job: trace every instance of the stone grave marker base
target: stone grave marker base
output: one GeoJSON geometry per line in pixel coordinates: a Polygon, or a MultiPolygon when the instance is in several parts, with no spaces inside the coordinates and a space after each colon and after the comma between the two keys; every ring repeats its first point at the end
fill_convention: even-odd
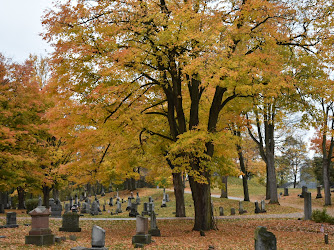
{"type": "Polygon", "coordinates": [[[146,234],[142,235],[134,235],[132,238],[132,244],[150,244],[151,242],[151,235],[149,234],[146,234]]]}
{"type": "Polygon", "coordinates": [[[31,235],[25,236],[25,244],[31,244],[39,246],[46,245],[51,245],[55,243],[55,236],[51,234],[47,235],[31,235]]]}
{"type": "Polygon", "coordinates": [[[152,236],[161,236],[160,230],[157,228],[152,228],[154,229],[151,229],[147,232],[152,236]]]}

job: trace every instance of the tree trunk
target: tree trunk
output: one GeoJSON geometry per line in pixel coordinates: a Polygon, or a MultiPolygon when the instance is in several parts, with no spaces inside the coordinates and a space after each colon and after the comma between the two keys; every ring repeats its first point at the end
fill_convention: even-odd
{"type": "Polygon", "coordinates": [[[269,175],[268,164],[266,164],[266,198],[264,199],[269,200],[270,200],[270,190],[269,181],[270,183],[269,179],[269,175]]]}
{"type": "Polygon", "coordinates": [[[297,176],[298,175],[294,174],[294,188],[296,188],[297,176]]]}
{"type": "Polygon", "coordinates": [[[43,203],[46,208],[49,208],[49,201],[51,188],[47,186],[43,186],[43,203]]]}
{"type": "Polygon", "coordinates": [[[323,160],[323,180],[324,186],[325,202],[325,206],[330,206],[331,204],[331,196],[330,189],[329,172],[329,167],[330,163],[328,159],[326,158],[324,159],[323,160]]]}
{"type": "MultiPolygon", "coordinates": [[[[247,180],[247,173],[244,159],[241,146],[238,143],[237,145],[237,149],[239,158],[240,168],[243,173],[242,179],[243,181],[244,200],[245,201],[249,201],[248,183],[247,180]]],[[[236,131],[236,135],[241,138],[241,134],[240,131],[236,131]]]]}
{"type": "Polygon", "coordinates": [[[273,154],[269,154],[267,155],[268,163],[268,178],[270,197],[270,204],[279,204],[277,192],[277,184],[275,168],[274,160],[274,156],[273,154]]]}
{"type": "Polygon", "coordinates": [[[185,209],[184,196],[184,187],[181,173],[172,173],[173,177],[174,193],[176,201],[176,217],[186,217],[185,209]]]}
{"type": "Polygon", "coordinates": [[[20,186],[18,188],[17,186],[18,200],[18,209],[25,209],[24,204],[25,193],[24,189],[20,186]]]}
{"type": "Polygon", "coordinates": [[[208,184],[204,184],[196,182],[192,176],[189,176],[189,182],[191,187],[192,193],[192,197],[194,202],[195,216],[195,222],[193,230],[200,231],[207,231],[212,229],[216,229],[216,224],[215,226],[214,220],[212,216],[211,195],[210,190],[210,182],[208,178],[208,184]]]}
{"type": "Polygon", "coordinates": [[[228,191],[227,187],[228,181],[227,183],[228,179],[228,176],[222,176],[222,183],[223,185],[221,189],[221,194],[220,198],[228,198],[228,191]]]}
{"type": "Polygon", "coordinates": [[[248,184],[248,178],[247,173],[242,176],[243,182],[244,199],[244,201],[250,201],[249,195],[248,184]]]}
{"type": "Polygon", "coordinates": [[[56,202],[57,199],[59,199],[59,190],[57,188],[53,188],[53,198],[56,202]]]}

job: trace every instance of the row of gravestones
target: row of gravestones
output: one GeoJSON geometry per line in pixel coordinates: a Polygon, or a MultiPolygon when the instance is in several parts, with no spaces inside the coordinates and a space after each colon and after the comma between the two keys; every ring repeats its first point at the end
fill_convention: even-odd
{"type": "MultiPolygon", "coordinates": [[[[257,201],[254,203],[255,207],[255,213],[264,213],[266,212],[265,207],[265,202],[263,199],[260,203],[260,207],[258,201],[257,201]]],[[[243,202],[241,201],[239,201],[239,213],[240,215],[246,213],[248,212],[243,208],[243,202]]],[[[224,216],[224,211],[223,207],[219,207],[219,216],[224,216]]],[[[233,215],[235,215],[235,208],[231,208],[230,214],[233,215]]]]}

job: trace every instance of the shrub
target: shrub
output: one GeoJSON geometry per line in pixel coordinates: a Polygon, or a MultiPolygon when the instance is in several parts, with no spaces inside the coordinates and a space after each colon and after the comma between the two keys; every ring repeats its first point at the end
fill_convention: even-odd
{"type": "Polygon", "coordinates": [[[323,209],[322,211],[315,209],[312,213],[312,220],[318,223],[327,223],[334,224],[334,217],[333,217],[328,214],[326,209],[323,209]]]}
{"type": "Polygon", "coordinates": [[[27,211],[28,214],[31,210],[32,210],[36,208],[38,205],[39,199],[35,198],[36,199],[27,199],[25,203],[27,211]]]}

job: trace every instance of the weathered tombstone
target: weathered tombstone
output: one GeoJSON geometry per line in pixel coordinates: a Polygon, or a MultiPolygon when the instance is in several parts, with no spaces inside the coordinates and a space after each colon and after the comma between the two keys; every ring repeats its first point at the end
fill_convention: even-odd
{"type": "Polygon", "coordinates": [[[141,216],[137,216],[136,219],[136,235],[132,237],[132,245],[133,243],[135,247],[144,247],[145,244],[147,244],[151,243],[151,236],[152,235],[148,234],[148,218],[143,217],[141,216]]]}
{"type": "Polygon", "coordinates": [[[148,204],[148,206],[149,216],[153,211],[154,213],[154,203],[152,202],[148,204]]]}
{"type": "Polygon", "coordinates": [[[18,227],[16,220],[16,212],[8,212],[6,215],[6,225],[2,227],[7,228],[14,228],[18,227]]]}
{"type": "Polygon", "coordinates": [[[116,205],[117,207],[115,212],[118,213],[122,213],[121,203],[122,204],[121,202],[117,200],[116,203],[116,205]]]}
{"type": "Polygon", "coordinates": [[[99,213],[98,206],[98,202],[97,204],[96,200],[94,200],[91,206],[90,213],[92,215],[98,215],[99,213]]]}
{"type": "Polygon", "coordinates": [[[55,203],[54,199],[52,198],[50,198],[49,201],[49,207],[52,207],[55,203]]]}
{"type": "Polygon", "coordinates": [[[75,213],[69,213],[71,212],[63,214],[62,219],[62,226],[63,227],[59,228],[59,231],[71,232],[81,232],[81,228],[79,226],[79,214],[75,213]]]}
{"type": "Polygon", "coordinates": [[[137,210],[138,204],[136,203],[132,203],[129,214],[129,217],[135,217],[140,214],[138,212],[137,210]]]}
{"type": "Polygon", "coordinates": [[[223,207],[219,207],[219,214],[220,216],[224,216],[224,211],[223,207]]]}
{"type": "Polygon", "coordinates": [[[265,201],[263,200],[261,200],[261,213],[266,213],[265,206],[265,201]]]}
{"type": "Polygon", "coordinates": [[[148,203],[144,203],[143,206],[142,216],[147,215],[148,215],[148,203]]]}
{"type": "Polygon", "coordinates": [[[108,249],[104,247],[105,245],[105,230],[102,228],[98,226],[94,225],[92,229],[92,239],[91,243],[92,245],[92,249],[108,249]]]}
{"type": "Polygon", "coordinates": [[[161,236],[161,234],[159,228],[157,226],[156,219],[156,215],[154,211],[151,213],[150,220],[150,230],[147,232],[153,236],[161,236]]]}
{"type": "Polygon", "coordinates": [[[284,188],[284,196],[289,196],[288,189],[289,188],[284,188]]]}
{"type": "Polygon", "coordinates": [[[312,210],[311,198],[311,194],[310,192],[306,192],[304,195],[304,220],[311,220],[312,210]]]}
{"type": "Polygon", "coordinates": [[[235,208],[231,208],[231,215],[235,215],[235,208]]]}
{"type": "Polygon", "coordinates": [[[305,196],[306,191],[307,193],[307,187],[306,186],[302,186],[302,191],[301,195],[299,195],[300,198],[304,198],[305,196]]]}
{"type": "Polygon", "coordinates": [[[126,209],[126,211],[128,211],[132,208],[131,207],[132,202],[130,201],[134,198],[128,197],[128,203],[126,209]]]}
{"type": "Polygon", "coordinates": [[[51,217],[61,217],[62,210],[62,206],[60,200],[58,199],[52,204],[51,209],[51,217]]]}
{"type": "Polygon", "coordinates": [[[322,198],[321,190],[321,186],[317,186],[317,194],[316,199],[321,198],[322,198]]]}
{"type": "Polygon", "coordinates": [[[109,204],[109,206],[113,206],[114,204],[113,203],[113,199],[114,198],[110,197],[109,204]]]}
{"type": "Polygon", "coordinates": [[[149,203],[153,202],[153,199],[150,195],[149,199],[149,203]]]}
{"type": "Polygon", "coordinates": [[[259,201],[255,201],[254,205],[255,203],[255,212],[256,214],[261,212],[258,202],[259,201]]]}
{"type": "Polygon", "coordinates": [[[267,231],[266,227],[259,226],[255,231],[255,250],[276,250],[277,248],[276,238],[274,234],[271,232],[267,231]]]}
{"type": "Polygon", "coordinates": [[[139,193],[137,191],[136,203],[139,204],[140,204],[140,200],[139,193]]]}
{"type": "Polygon", "coordinates": [[[49,227],[49,217],[50,213],[48,209],[42,206],[39,206],[33,210],[28,213],[32,217],[31,224],[32,229],[29,231],[29,235],[25,237],[25,244],[32,244],[40,246],[43,245],[47,245],[54,244],[55,240],[54,239],[55,235],[51,234],[51,231],[49,227]]]}
{"type": "Polygon", "coordinates": [[[248,212],[247,211],[243,209],[243,202],[241,201],[239,201],[239,214],[243,214],[248,212]]]}
{"type": "Polygon", "coordinates": [[[167,207],[165,198],[163,198],[162,201],[161,207],[167,207]]]}

